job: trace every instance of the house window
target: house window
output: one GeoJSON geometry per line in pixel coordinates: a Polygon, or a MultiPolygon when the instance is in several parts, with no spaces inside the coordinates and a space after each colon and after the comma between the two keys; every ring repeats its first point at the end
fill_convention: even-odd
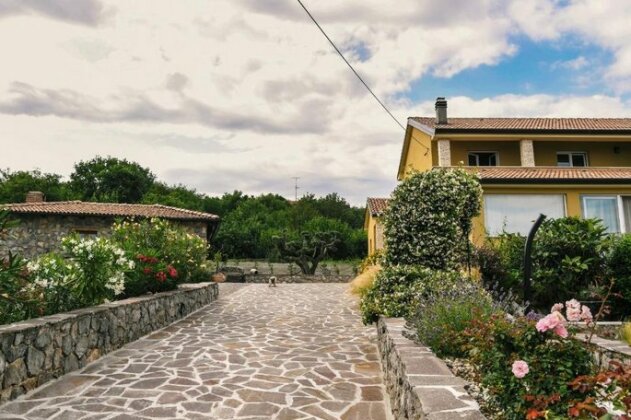
{"type": "Polygon", "coordinates": [[[624,232],[631,233],[631,196],[582,196],[583,208],[583,216],[586,218],[596,218],[601,220],[609,233],[617,233],[624,232]]]}
{"type": "Polygon", "coordinates": [[[499,161],[497,152],[468,152],[468,166],[497,166],[499,161]]]}
{"type": "Polygon", "coordinates": [[[557,166],[562,167],[584,167],[588,166],[587,155],[583,152],[557,152],[557,166]]]}
{"type": "Polygon", "coordinates": [[[79,229],[74,229],[74,232],[78,234],[81,239],[87,239],[96,237],[98,234],[98,230],[94,229],[90,229],[78,228],[79,229]]]}
{"type": "Polygon", "coordinates": [[[534,221],[538,218],[539,214],[544,214],[550,218],[557,218],[565,216],[565,196],[562,194],[486,194],[484,197],[484,208],[485,226],[487,231],[490,236],[495,236],[503,232],[516,233],[527,235],[532,227],[534,221]]]}

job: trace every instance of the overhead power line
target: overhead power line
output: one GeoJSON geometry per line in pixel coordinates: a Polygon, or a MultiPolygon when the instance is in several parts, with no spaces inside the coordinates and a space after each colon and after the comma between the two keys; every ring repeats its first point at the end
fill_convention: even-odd
{"type": "MultiPolygon", "coordinates": [[[[406,127],[397,119],[380,98],[379,98],[347,59],[341,51],[325,31],[301,0],[296,0],[300,5],[312,21],[324,36],[337,53],[350,69],[359,80],[378,103],[395,122],[400,127],[406,132],[406,127]]],[[[430,149],[412,135],[411,138],[415,140],[420,145],[426,149],[426,155],[430,149]]]]}

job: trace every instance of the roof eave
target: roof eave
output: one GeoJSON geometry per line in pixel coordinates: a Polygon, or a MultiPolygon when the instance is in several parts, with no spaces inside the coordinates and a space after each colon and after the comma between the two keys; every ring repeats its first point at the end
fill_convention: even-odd
{"type": "Polygon", "coordinates": [[[593,179],[579,178],[573,178],[569,179],[565,178],[543,178],[539,179],[533,178],[481,178],[479,182],[483,185],[508,185],[512,184],[521,185],[526,185],[530,184],[534,185],[541,184],[552,184],[575,185],[579,184],[588,185],[631,185],[631,178],[609,179],[591,178],[593,179]]]}
{"type": "MultiPolygon", "coordinates": [[[[433,130],[432,136],[455,134],[488,134],[529,135],[581,135],[585,136],[596,135],[621,136],[631,136],[631,130],[585,130],[575,129],[577,130],[565,129],[554,130],[548,129],[484,129],[462,128],[448,128],[440,127],[433,130]]],[[[417,125],[424,126],[420,123],[416,122],[417,125]]]]}

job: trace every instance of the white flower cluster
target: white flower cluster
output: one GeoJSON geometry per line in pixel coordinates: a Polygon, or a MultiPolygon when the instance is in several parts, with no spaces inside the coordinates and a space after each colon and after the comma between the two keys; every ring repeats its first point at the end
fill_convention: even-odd
{"type": "Polygon", "coordinates": [[[472,218],[480,212],[481,188],[476,177],[460,169],[450,170],[441,169],[414,173],[400,184],[395,190],[384,218],[386,250],[386,264],[416,264],[435,269],[454,269],[461,258],[471,228],[472,218]]]}

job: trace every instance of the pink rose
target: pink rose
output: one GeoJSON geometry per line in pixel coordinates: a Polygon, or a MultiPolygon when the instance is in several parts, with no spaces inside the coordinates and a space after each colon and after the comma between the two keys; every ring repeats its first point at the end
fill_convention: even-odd
{"type": "Polygon", "coordinates": [[[551,313],[556,312],[560,312],[563,310],[564,306],[562,303],[557,303],[555,304],[554,304],[550,311],[551,313]]]}
{"type": "Polygon", "coordinates": [[[515,376],[515,377],[520,379],[526,376],[529,372],[529,368],[528,364],[524,361],[520,360],[516,360],[512,365],[512,372],[515,376]]]}
{"type": "Polygon", "coordinates": [[[582,306],[581,319],[584,321],[588,324],[592,322],[593,321],[593,317],[590,309],[586,306],[582,306]]]}
{"type": "Polygon", "coordinates": [[[567,312],[567,319],[572,322],[576,322],[581,320],[581,304],[576,299],[572,299],[572,300],[566,302],[567,312]]]}
{"type": "Polygon", "coordinates": [[[550,328],[549,320],[549,316],[545,316],[547,317],[542,318],[536,323],[536,327],[537,331],[542,332],[548,331],[550,328]]]}
{"type": "Polygon", "coordinates": [[[565,323],[566,321],[562,314],[556,311],[552,313],[541,319],[537,322],[536,327],[537,331],[542,332],[552,330],[558,335],[564,338],[567,337],[567,331],[565,328],[565,323]]]}
{"type": "Polygon", "coordinates": [[[568,336],[568,332],[564,324],[558,324],[553,330],[554,333],[558,336],[562,338],[567,338],[568,336]]]}

